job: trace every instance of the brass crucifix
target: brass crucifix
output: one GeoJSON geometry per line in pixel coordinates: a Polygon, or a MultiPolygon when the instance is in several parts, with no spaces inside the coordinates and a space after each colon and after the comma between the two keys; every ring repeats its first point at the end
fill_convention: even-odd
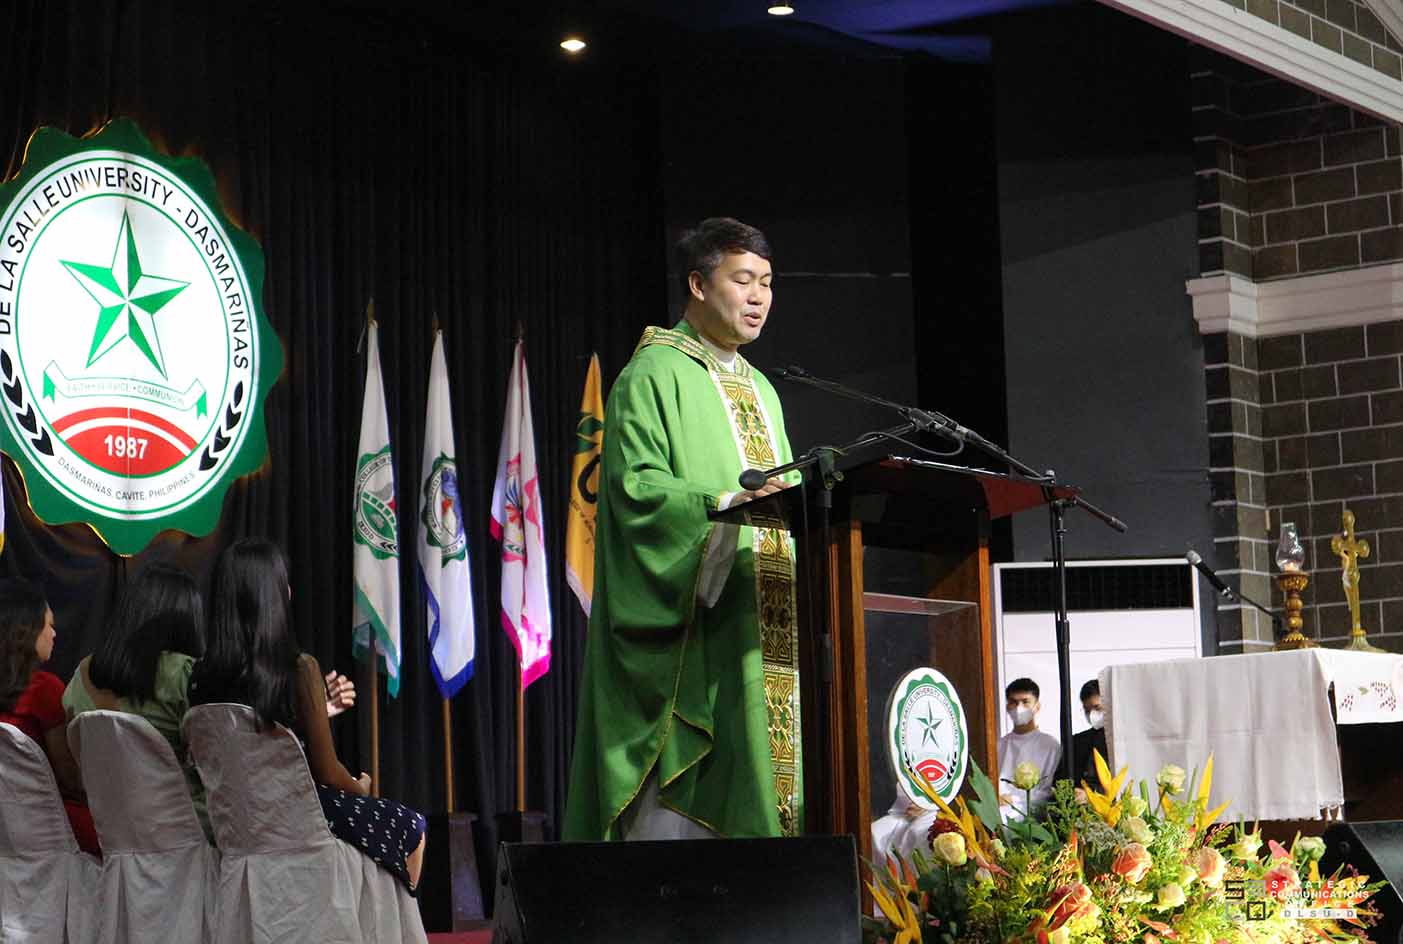
{"type": "Polygon", "coordinates": [[[1346,508],[1342,515],[1344,534],[1333,536],[1330,549],[1342,562],[1342,582],[1352,621],[1351,638],[1346,648],[1355,650],[1379,652],[1383,651],[1369,644],[1361,622],[1358,560],[1369,558],[1371,551],[1368,540],[1356,539],[1354,529],[1356,516],[1346,508]]]}

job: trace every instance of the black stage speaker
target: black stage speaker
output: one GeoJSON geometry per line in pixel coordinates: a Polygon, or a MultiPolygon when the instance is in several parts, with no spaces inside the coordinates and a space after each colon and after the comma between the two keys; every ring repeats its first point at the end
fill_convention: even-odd
{"type": "Polygon", "coordinates": [[[646,842],[503,844],[499,855],[493,944],[588,944],[722,942],[729,944],[856,944],[860,939],[857,857],[851,836],[807,836],[789,839],[690,840],[646,842]]]}
{"type": "Polygon", "coordinates": [[[1321,878],[1329,877],[1341,864],[1351,865],[1372,880],[1385,879],[1390,886],[1380,890],[1372,900],[1373,906],[1383,914],[1380,922],[1368,931],[1369,940],[1375,944],[1403,944],[1403,900],[1400,896],[1400,889],[1403,885],[1403,820],[1335,823],[1325,832],[1326,851],[1320,863],[1321,878]]]}

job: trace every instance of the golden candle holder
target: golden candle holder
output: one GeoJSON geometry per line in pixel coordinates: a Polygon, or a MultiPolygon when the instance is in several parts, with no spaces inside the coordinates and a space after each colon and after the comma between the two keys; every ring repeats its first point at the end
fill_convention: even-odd
{"type": "Polygon", "coordinates": [[[1274,646],[1275,651],[1294,650],[1315,647],[1317,644],[1302,634],[1303,620],[1301,613],[1303,603],[1300,594],[1309,583],[1309,574],[1303,571],[1293,570],[1276,574],[1275,581],[1285,596],[1286,625],[1289,632],[1274,646]]]}

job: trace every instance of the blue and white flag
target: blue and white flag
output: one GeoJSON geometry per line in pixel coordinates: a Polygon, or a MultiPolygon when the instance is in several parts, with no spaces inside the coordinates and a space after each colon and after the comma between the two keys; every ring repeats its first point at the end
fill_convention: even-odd
{"type": "Polygon", "coordinates": [[[425,600],[432,674],[444,698],[452,698],[472,676],[475,651],[475,632],[469,555],[464,527],[464,517],[454,455],[454,441],[447,370],[442,344],[442,332],[437,332],[432,355],[425,424],[418,551],[420,581],[425,600]]]}

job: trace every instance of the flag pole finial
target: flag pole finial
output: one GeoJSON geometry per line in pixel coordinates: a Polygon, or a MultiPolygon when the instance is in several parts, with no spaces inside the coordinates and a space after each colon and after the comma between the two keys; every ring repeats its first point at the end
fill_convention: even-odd
{"type": "Polygon", "coordinates": [[[522,321],[519,318],[515,323],[513,330],[512,339],[517,342],[523,341],[525,334],[524,326],[522,321]]]}
{"type": "Polygon", "coordinates": [[[441,331],[439,319],[436,312],[434,312],[432,317],[431,330],[433,335],[437,336],[441,331]]]}
{"type": "Polygon", "coordinates": [[[371,325],[375,323],[374,312],[374,304],[373,295],[367,299],[365,314],[365,319],[362,325],[362,329],[357,341],[356,348],[356,355],[362,353],[369,331],[371,325]]]}

